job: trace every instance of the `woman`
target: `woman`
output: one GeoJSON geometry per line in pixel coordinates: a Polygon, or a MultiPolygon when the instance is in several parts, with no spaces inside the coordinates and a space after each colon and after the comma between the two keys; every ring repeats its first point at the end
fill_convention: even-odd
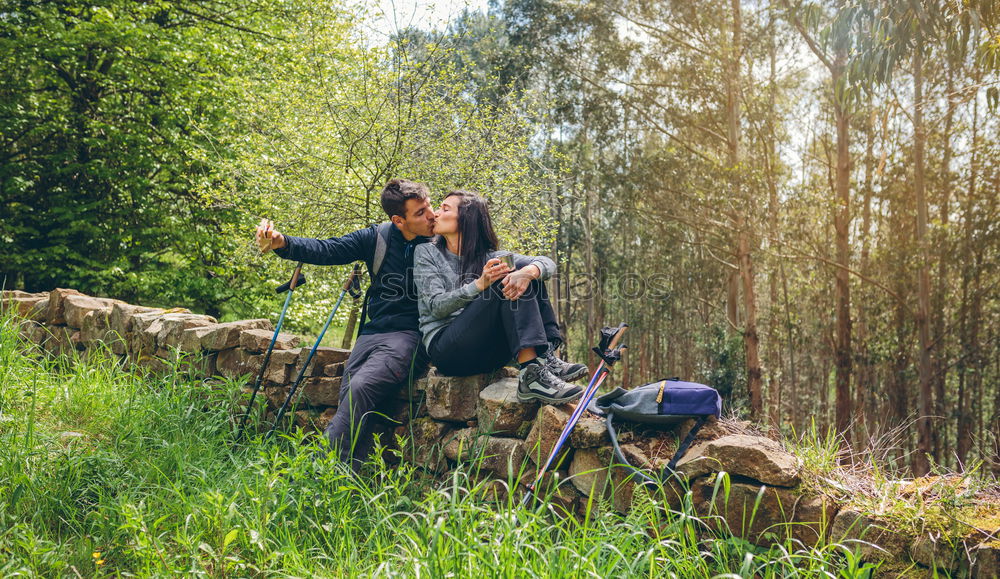
{"type": "Polygon", "coordinates": [[[547,257],[532,257],[515,254],[513,271],[497,257],[498,244],[485,200],[475,193],[455,191],[448,194],[437,213],[433,241],[417,246],[414,256],[414,273],[423,342],[434,365],[445,375],[462,376],[496,371],[515,357],[520,367],[518,397],[521,401],[538,400],[554,404],[570,402],[580,397],[582,389],[567,383],[587,375],[586,365],[563,362],[553,354],[562,338],[543,281],[550,278],[556,265],[547,257]]]}

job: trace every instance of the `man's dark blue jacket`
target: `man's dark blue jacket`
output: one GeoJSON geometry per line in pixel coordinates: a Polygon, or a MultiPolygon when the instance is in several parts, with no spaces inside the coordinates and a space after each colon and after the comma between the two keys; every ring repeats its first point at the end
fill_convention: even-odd
{"type": "MultiPolygon", "coordinates": [[[[372,282],[367,310],[369,321],[363,323],[362,334],[374,334],[407,330],[414,331],[418,330],[418,315],[416,295],[412,274],[414,247],[427,241],[427,237],[419,237],[407,242],[397,227],[391,226],[387,250],[378,274],[372,282]]],[[[370,272],[372,268],[377,238],[377,226],[373,226],[342,236],[323,240],[285,235],[286,247],[274,251],[278,256],[286,259],[317,265],[342,265],[364,260],[370,272]]]]}

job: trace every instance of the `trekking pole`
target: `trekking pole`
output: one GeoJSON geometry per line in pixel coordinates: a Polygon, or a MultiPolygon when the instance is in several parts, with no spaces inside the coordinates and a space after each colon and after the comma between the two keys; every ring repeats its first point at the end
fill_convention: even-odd
{"type": "Polygon", "coordinates": [[[243,434],[245,426],[261,384],[278,336],[282,327],[285,316],[291,300],[292,294],[296,288],[306,284],[306,277],[300,272],[304,263],[298,262],[289,281],[275,289],[277,293],[287,292],[274,332],[255,380],[251,397],[238,429],[236,440],[240,440],[243,434]]]}
{"type": "Polygon", "coordinates": [[[356,263],[347,280],[344,284],[342,290],[321,331],[299,371],[297,376],[289,390],[288,394],[277,414],[274,423],[266,436],[270,437],[277,428],[306,373],[309,365],[343,300],[346,294],[350,293],[354,298],[361,297],[359,282],[361,271],[361,263],[356,263]]]}
{"type": "Polygon", "coordinates": [[[627,346],[617,346],[628,325],[623,323],[616,328],[605,327],[601,331],[601,338],[599,346],[593,349],[602,360],[557,440],[544,464],[537,473],[534,481],[528,486],[528,491],[522,500],[522,506],[526,505],[535,494],[536,488],[545,473],[553,462],[595,394],[610,372],[610,367],[621,358],[621,351],[627,346]]]}

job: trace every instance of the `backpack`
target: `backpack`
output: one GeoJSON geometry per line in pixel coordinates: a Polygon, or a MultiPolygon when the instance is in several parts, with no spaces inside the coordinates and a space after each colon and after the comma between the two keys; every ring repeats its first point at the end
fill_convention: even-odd
{"type": "Polygon", "coordinates": [[[388,249],[389,243],[391,236],[391,229],[395,226],[390,221],[376,226],[376,245],[372,262],[369,268],[370,282],[368,287],[365,292],[356,335],[359,336],[367,320],[367,308],[374,282],[380,270],[388,249]]]}
{"type": "Polygon", "coordinates": [[[645,483],[659,484],[673,473],[678,461],[683,457],[709,416],[719,417],[721,413],[721,398],[715,389],[702,384],[682,381],[677,378],[669,378],[628,390],[618,388],[594,401],[597,410],[606,416],[606,424],[615,455],[622,465],[645,483]],[[694,418],[696,422],[660,475],[658,481],[629,464],[619,445],[613,422],[615,418],[635,423],[658,425],[671,425],[694,418]]]}

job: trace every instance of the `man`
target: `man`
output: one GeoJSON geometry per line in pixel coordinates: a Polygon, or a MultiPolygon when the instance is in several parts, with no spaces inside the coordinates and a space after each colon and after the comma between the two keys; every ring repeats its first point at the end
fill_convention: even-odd
{"type": "MultiPolygon", "coordinates": [[[[427,186],[397,178],[386,185],[381,195],[381,206],[393,224],[381,266],[371,282],[367,306],[367,320],[361,320],[362,329],[345,367],[338,410],[324,433],[345,463],[350,460],[354,469],[358,469],[371,452],[373,444],[373,425],[369,415],[373,412],[386,412],[385,403],[392,399],[413,370],[416,377],[426,370],[426,356],[421,352],[416,295],[412,279],[414,246],[426,241],[433,233],[435,214],[430,205],[427,186]]],[[[273,251],[281,258],[317,265],[342,265],[364,260],[371,272],[376,251],[378,227],[373,226],[339,237],[322,240],[284,235],[275,230],[271,221],[263,219],[256,230],[256,241],[263,252],[273,251]]]]}

